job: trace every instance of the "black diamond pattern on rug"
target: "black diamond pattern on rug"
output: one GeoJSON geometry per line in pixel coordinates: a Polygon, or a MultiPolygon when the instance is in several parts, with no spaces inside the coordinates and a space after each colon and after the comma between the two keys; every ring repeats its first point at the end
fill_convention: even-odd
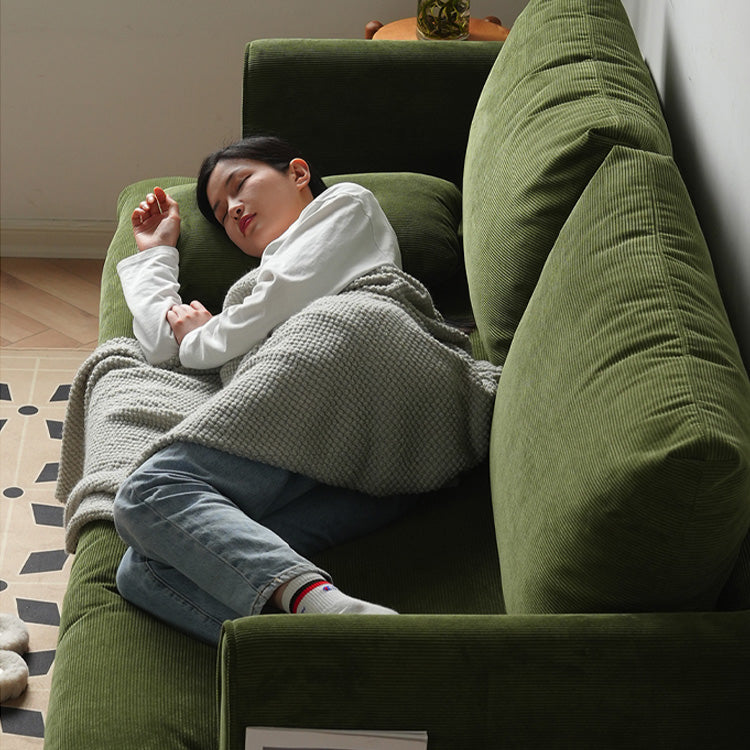
{"type": "Polygon", "coordinates": [[[69,400],[71,385],[69,384],[60,384],[57,388],[53,394],[50,399],[51,402],[64,401],[69,400]]]}
{"type": "Polygon", "coordinates": [[[56,602],[50,602],[18,598],[16,599],[17,605],[18,615],[25,623],[33,623],[56,626],[60,625],[60,616],[59,607],[56,602]]]}
{"type": "Polygon", "coordinates": [[[27,664],[30,676],[36,676],[48,674],[54,660],[55,654],[55,650],[46,650],[44,651],[30,652],[26,653],[23,657],[27,664]]]}
{"type": "Polygon", "coordinates": [[[44,736],[44,721],[41,712],[18,708],[3,706],[0,710],[0,723],[4,734],[9,734],[40,738],[44,736]]]}
{"type": "Polygon", "coordinates": [[[46,420],[46,424],[48,432],[50,438],[54,440],[61,440],[63,431],[63,421],[53,420],[46,420]]]}
{"type": "Polygon", "coordinates": [[[32,509],[34,520],[37,525],[58,527],[62,528],[64,524],[64,508],[61,506],[53,506],[49,505],[32,503],[32,509]]]}
{"type": "Polygon", "coordinates": [[[49,482],[56,482],[58,477],[59,463],[57,462],[46,463],[39,475],[35,481],[36,483],[49,482]]]}
{"type": "Polygon", "coordinates": [[[20,572],[22,575],[62,570],[68,556],[64,550],[53,550],[51,551],[43,551],[30,553],[23,567],[20,572]]]}
{"type": "Polygon", "coordinates": [[[0,385],[0,428],[3,444],[0,487],[0,525],[10,518],[11,544],[0,545],[0,573],[1,611],[14,612],[29,625],[31,650],[24,655],[31,679],[26,690],[19,698],[0,708],[0,750],[20,747],[39,750],[43,747],[47,704],[56,652],[55,647],[61,617],[60,610],[67,577],[67,555],[64,550],[64,506],[54,498],[54,485],[58,478],[60,451],[66,405],[69,400],[73,376],[89,353],[66,351],[4,351],[2,381],[0,385]]]}

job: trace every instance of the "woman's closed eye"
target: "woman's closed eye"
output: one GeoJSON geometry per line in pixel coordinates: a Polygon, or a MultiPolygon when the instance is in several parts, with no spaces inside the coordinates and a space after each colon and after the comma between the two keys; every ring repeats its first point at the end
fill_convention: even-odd
{"type": "Polygon", "coordinates": [[[236,196],[240,191],[245,183],[251,175],[251,172],[244,172],[236,173],[226,181],[226,198],[223,198],[214,208],[214,214],[220,225],[225,226],[226,221],[229,216],[229,206],[228,199],[236,196]]]}
{"type": "MultiPolygon", "coordinates": [[[[231,192],[230,197],[234,197],[237,196],[245,182],[246,182],[250,175],[249,174],[242,177],[240,177],[235,186],[233,191],[231,192]]],[[[223,227],[229,215],[228,205],[223,214],[221,221],[223,227]]]]}

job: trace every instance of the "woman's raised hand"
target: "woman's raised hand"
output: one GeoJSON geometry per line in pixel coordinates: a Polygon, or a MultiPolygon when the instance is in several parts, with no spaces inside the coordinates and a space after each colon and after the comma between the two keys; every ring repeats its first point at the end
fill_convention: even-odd
{"type": "Polygon", "coordinates": [[[139,252],[161,245],[176,246],[180,231],[180,219],[178,203],[172,198],[160,187],[156,187],[134,211],[131,217],[131,221],[136,244],[139,252]]]}

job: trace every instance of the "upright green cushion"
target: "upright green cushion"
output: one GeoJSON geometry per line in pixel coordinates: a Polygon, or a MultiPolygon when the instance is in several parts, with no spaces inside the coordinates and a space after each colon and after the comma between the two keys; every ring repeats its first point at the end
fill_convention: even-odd
{"type": "Polygon", "coordinates": [[[474,42],[466,45],[448,41],[433,42],[350,39],[257,39],[246,46],[242,110],[243,134],[275,133],[296,144],[323,174],[406,171],[435,175],[461,186],[466,141],[476,104],[487,76],[503,43],[499,42],[474,42]]]}
{"type": "Polygon", "coordinates": [[[615,146],[585,190],[554,245],[513,341],[498,389],[491,445],[491,481],[504,594],[508,613],[589,612],[712,609],[731,572],[750,524],[750,385],[722,304],[705,242],[680,175],[671,158],[615,146]]]}
{"type": "Polygon", "coordinates": [[[626,14],[618,0],[532,0],[515,23],[482,92],[470,132],[464,176],[464,222],[467,275],[480,334],[493,362],[503,363],[516,328],[559,231],[587,183],[615,143],[669,155],[671,150],[669,135],[661,115],[658,99],[626,14]]]}

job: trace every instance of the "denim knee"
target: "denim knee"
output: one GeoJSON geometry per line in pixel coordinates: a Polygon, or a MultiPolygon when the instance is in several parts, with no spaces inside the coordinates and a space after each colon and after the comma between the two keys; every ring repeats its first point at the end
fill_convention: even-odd
{"type": "Polygon", "coordinates": [[[121,560],[116,572],[116,587],[121,596],[132,603],[136,603],[132,594],[131,591],[130,581],[132,577],[132,569],[121,560]]]}
{"type": "Polygon", "coordinates": [[[140,608],[153,612],[153,603],[144,595],[146,581],[144,579],[146,572],[143,565],[134,565],[132,558],[132,549],[127,549],[116,571],[115,581],[118,592],[128,602],[140,608]]]}
{"type": "Polygon", "coordinates": [[[146,497],[141,468],[132,473],[121,485],[116,494],[113,505],[113,515],[116,530],[122,539],[131,544],[138,535],[137,530],[142,523],[148,523],[148,519],[142,518],[145,505],[146,497]]]}

